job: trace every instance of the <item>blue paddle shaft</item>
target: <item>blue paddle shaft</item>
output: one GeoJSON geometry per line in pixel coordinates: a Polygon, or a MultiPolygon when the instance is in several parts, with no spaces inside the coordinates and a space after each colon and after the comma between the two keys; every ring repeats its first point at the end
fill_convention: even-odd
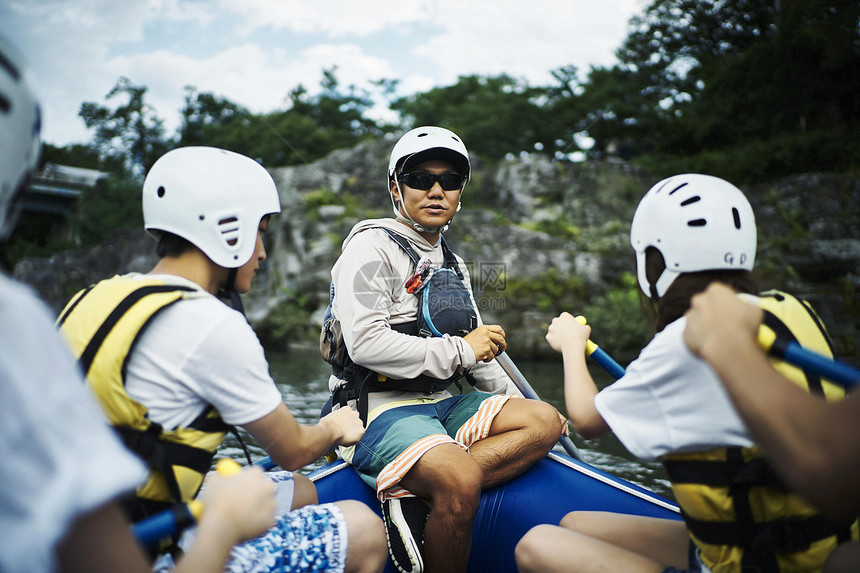
{"type": "Polygon", "coordinates": [[[625,370],[621,365],[612,358],[600,347],[596,347],[590,355],[590,357],[608,372],[612,376],[614,380],[617,380],[624,376],[625,370]]]}
{"type": "Polygon", "coordinates": [[[860,370],[839,362],[815,352],[804,348],[795,342],[788,342],[776,351],[777,344],[771,347],[772,353],[786,361],[802,369],[813,372],[848,389],[860,385],[860,370]]]}
{"type": "Polygon", "coordinates": [[[252,465],[260,467],[264,470],[262,471],[267,471],[277,466],[273,461],[270,456],[265,456],[265,457],[255,461],[252,465]]]}
{"type": "Polygon", "coordinates": [[[163,539],[176,535],[185,527],[196,522],[185,504],[172,509],[166,510],[132,525],[132,533],[141,545],[148,547],[155,547],[163,539]]]}

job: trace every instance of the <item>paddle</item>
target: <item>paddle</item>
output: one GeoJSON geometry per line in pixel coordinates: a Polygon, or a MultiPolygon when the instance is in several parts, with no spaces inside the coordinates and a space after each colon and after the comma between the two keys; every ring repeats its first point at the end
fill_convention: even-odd
{"type": "Polygon", "coordinates": [[[762,325],[758,332],[758,345],[770,355],[781,359],[806,371],[812,372],[848,389],[860,385],[860,370],[808,349],[802,347],[796,342],[778,337],[774,331],[762,325]]]}
{"type": "MultiPolygon", "coordinates": [[[[848,389],[860,385],[860,370],[811,350],[804,348],[796,342],[777,337],[775,332],[765,326],[760,326],[758,334],[758,344],[768,354],[800,368],[821,376],[848,389]]],[[[607,354],[589,339],[586,345],[586,352],[591,357],[616,379],[624,375],[625,370],[607,354]]],[[[575,318],[584,325],[585,318],[580,316],[575,318]]]]}
{"type": "Polygon", "coordinates": [[[278,465],[272,460],[270,456],[265,456],[265,457],[255,461],[252,465],[260,467],[265,471],[272,469],[278,465]]]}
{"type": "MultiPolygon", "coordinates": [[[[184,529],[196,523],[203,514],[204,506],[200,500],[192,500],[188,503],[180,504],[136,523],[131,526],[133,536],[137,539],[140,544],[147,547],[155,547],[162,540],[168,537],[176,535],[184,529]]],[[[232,475],[241,470],[241,466],[233,460],[228,458],[221,458],[216,464],[216,471],[222,475],[232,475]]]]}
{"type": "MultiPolygon", "coordinates": [[[[503,352],[496,356],[496,360],[524,396],[529,399],[540,400],[539,396],[506,353],[503,352]]],[[[581,455],[569,436],[563,435],[559,439],[559,443],[568,454],[574,459],[581,460],[581,455]]]]}
{"type": "MultiPolygon", "coordinates": [[[[616,380],[622,377],[625,373],[625,369],[589,338],[586,343],[586,354],[590,357],[602,367],[616,380]]],[[[586,321],[585,317],[580,315],[574,318],[578,323],[585,325],[586,321]]]]}

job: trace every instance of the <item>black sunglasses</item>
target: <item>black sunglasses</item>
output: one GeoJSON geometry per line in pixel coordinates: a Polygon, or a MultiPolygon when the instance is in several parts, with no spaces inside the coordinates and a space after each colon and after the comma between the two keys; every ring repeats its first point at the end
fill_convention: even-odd
{"type": "Polygon", "coordinates": [[[429,190],[438,181],[442,189],[446,191],[452,191],[462,188],[465,180],[464,176],[456,173],[451,173],[435,174],[423,172],[402,173],[398,179],[413,189],[422,190],[429,190]]]}

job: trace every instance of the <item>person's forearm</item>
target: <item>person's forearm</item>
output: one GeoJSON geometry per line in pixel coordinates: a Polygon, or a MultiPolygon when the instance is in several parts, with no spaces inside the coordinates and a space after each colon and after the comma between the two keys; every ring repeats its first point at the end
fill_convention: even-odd
{"type": "Polygon", "coordinates": [[[229,557],[232,547],[239,541],[239,537],[228,520],[217,520],[204,518],[197,528],[192,546],[177,563],[174,573],[187,573],[216,572],[222,571],[229,557]]]}
{"type": "MultiPolygon", "coordinates": [[[[851,463],[856,457],[845,444],[858,441],[847,434],[843,424],[848,418],[845,404],[829,404],[822,399],[808,394],[785,378],[771,366],[764,354],[750,341],[722,337],[710,348],[703,349],[703,355],[711,363],[722,380],[736,409],[748,428],[754,440],[765,448],[768,456],[792,488],[818,506],[832,512],[841,513],[845,492],[838,493],[844,486],[846,480],[856,485],[857,480],[851,472],[856,472],[857,463],[851,463]]],[[[848,433],[852,425],[846,423],[848,433]]]]}
{"type": "Polygon", "coordinates": [[[282,402],[273,412],[256,421],[242,426],[269,455],[275,464],[287,470],[295,470],[315,461],[327,452],[340,436],[341,428],[324,421],[314,426],[300,425],[282,402]]]}
{"type": "Polygon", "coordinates": [[[303,462],[299,467],[312,463],[326,454],[343,439],[343,433],[341,427],[336,424],[323,418],[318,424],[310,426],[300,425],[300,442],[302,446],[298,455],[302,456],[303,462]]]}
{"type": "Polygon", "coordinates": [[[594,406],[594,399],[598,390],[587,368],[584,352],[580,350],[579,346],[571,345],[563,349],[564,368],[565,404],[571,423],[578,434],[585,438],[592,438],[606,433],[606,425],[594,406]]]}

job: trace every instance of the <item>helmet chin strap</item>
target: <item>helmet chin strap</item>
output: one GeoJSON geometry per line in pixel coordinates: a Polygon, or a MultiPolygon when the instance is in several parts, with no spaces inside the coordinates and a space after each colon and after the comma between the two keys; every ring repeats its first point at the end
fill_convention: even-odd
{"type": "Polygon", "coordinates": [[[245,315],[244,307],[239,293],[235,288],[235,282],[238,270],[237,268],[230,268],[228,271],[228,275],[227,280],[219,291],[218,296],[220,298],[229,299],[231,307],[244,315],[245,315]]]}
{"type": "MultiPolygon", "coordinates": [[[[449,227],[453,217],[446,223],[439,227],[425,227],[414,221],[409,214],[404,202],[401,202],[403,213],[399,209],[393,193],[389,193],[394,213],[397,220],[405,223],[418,232],[433,233],[444,233],[449,227]]],[[[397,174],[395,171],[394,180],[401,197],[403,197],[403,191],[397,178],[397,174]]],[[[457,212],[459,212],[462,203],[458,200],[457,212]]],[[[461,193],[462,196],[462,188],[461,193]]]]}

